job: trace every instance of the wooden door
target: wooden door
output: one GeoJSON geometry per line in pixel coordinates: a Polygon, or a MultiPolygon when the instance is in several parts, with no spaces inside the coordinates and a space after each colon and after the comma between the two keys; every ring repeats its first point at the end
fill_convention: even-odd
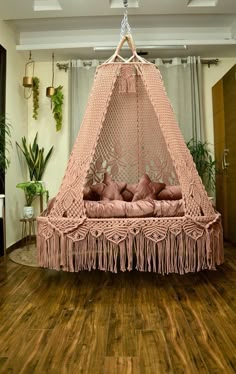
{"type": "Polygon", "coordinates": [[[227,220],[228,222],[227,239],[236,244],[236,64],[223,78],[224,106],[225,130],[225,161],[224,161],[226,169],[225,169],[227,188],[227,220]]]}
{"type": "Polygon", "coordinates": [[[222,165],[225,146],[225,130],[224,107],[223,78],[212,88],[213,106],[214,130],[214,141],[215,151],[216,167],[218,171],[216,175],[216,207],[218,211],[222,214],[222,221],[224,232],[225,239],[228,235],[227,209],[227,189],[226,174],[222,167],[222,165]]]}
{"type": "Polygon", "coordinates": [[[224,238],[236,244],[236,65],[212,88],[213,106],[214,129],[215,149],[215,157],[216,159],[218,172],[216,176],[216,208],[222,215],[222,219],[224,231],[224,238]]]}

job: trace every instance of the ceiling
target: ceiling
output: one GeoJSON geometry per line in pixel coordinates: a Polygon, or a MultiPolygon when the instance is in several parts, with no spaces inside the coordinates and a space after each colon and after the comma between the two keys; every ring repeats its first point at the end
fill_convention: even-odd
{"type": "MultiPolygon", "coordinates": [[[[16,0],[0,0],[0,18],[8,23],[16,32],[17,49],[23,53],[27,53],[31,49],[34,57],[42,61],[49,61],[53,50],[57,59],[64,60],[75,58],[91,59],[89,58],[105,59],[112,54],[111,50],[95,52],[93,47],[115,47],[120,39],[120,26],[123,14],[123,0],[26,0],[22,1],[16,0]],[[34,6],[48,8],[61,7],[61,10],[34,11],[34,6]]],[[[128,14],[133,36],[138,49],[148,53],[147,58],[198,55],[202,57],[236,57],[236,0],[129,0],[128,14]],[[133,3],[139,7],[132,7],[133,3]]]]}

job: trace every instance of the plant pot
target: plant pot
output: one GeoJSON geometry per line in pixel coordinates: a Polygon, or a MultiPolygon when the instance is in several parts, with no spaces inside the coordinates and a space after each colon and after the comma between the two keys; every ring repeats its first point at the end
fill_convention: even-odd
{"type": "Polygon", "coordinates": [[[26,218],[33,218],[34,214],[34,210],[33,206],[24,206],[23,211],[23,217],[26,218]]]}
{"type": "Polygon", "coordinates": [[[23,78],[23,86],[26,87],[32,87],[33,83],[33,78],[31,77],[26,76],[24,77],[23,78]]]}
{"type": "Polygon", "coordinates": [[[5,195],[4,194],[0,194],[0,218],[3,218],[3,211],[4,203],[5,195]]]}
{"type": "Polygon", "coordinates": [[[46,90],[46,96],[48,97],[52,97],[53,96],[55,92],[55,88],[53,87],[47,87],[46,90]]]}

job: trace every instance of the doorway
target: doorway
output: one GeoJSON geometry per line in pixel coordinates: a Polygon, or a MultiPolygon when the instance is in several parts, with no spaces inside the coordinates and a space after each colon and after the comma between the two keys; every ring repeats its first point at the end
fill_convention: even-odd
{"type": "Polygon", "coordinates": [[[217,164],[216,187],[216,209],[222,214],[222,218],[224,233],[224,237],[226,240],[236,244],[236,161],[236,104],[236,64],[224,75],[224,77],[215,84],[212,89],[213,105],[214,130],[215,148],[215,156],[217,164]]]}

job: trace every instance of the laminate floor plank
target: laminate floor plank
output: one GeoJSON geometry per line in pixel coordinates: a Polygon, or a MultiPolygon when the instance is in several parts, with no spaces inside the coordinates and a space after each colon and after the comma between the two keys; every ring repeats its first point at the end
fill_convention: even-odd
{"type": "Polygon", "coordinates": [[[135,271],[115,274],[99,271],[69,273],[37,268],[32,268],[16,264],[9,260],[5,261],[0,260],[0,373],[23,374],[78,374],[139,374],[184,373],[230,374],[236,372],[236,251],[234,247],[227,245],[225,251],[225,263],[216,271],[204,271],[192,274],[163,276],[152,273],[144,273],[135,271]]]}

